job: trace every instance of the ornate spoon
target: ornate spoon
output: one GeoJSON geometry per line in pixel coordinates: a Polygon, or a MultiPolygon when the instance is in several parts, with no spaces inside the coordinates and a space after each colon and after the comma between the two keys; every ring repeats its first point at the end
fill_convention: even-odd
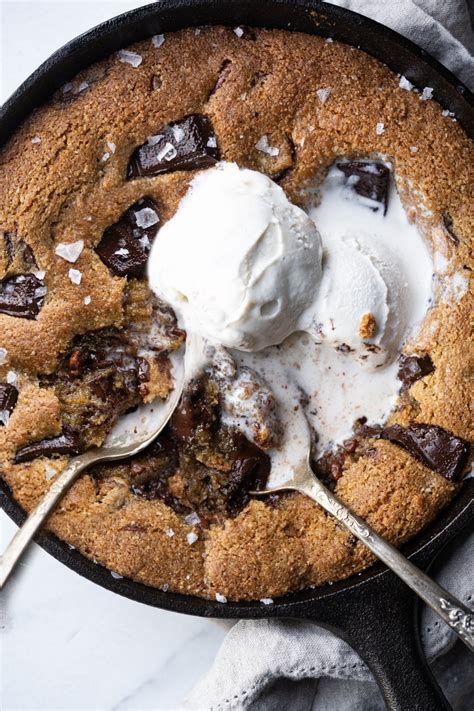
{"type": "Polygon", "coordinates": [[[0,558],[0,590],[2,588],[26,547],[43,524],[49,514],[68,489],[85,469],[99,462],[119,460],[135,455],[148,446],[158,435],[168,422],[178,403],[186,381],[195,368],[195,364],[202,350],[200,339],[189,334],[187,339],[184,368],[175,359],[173,370],[176,377],[174,390],[165,402],[155,402],[121,418],[108,435],[101,448],[93,448],[76,457],[72,458],[67,466],[52,484],[48,491],[17,532],[0,558]]]}
{"type": "Polygon", "coordinates": [[[300,492],[317,502],[323,509],[332,515],[360,540],[430,607],[459,637],[471,651],[474,651],[474,613],[447,591],[430,578],[412,563],[363,520],[348,508],[328,489],[316,477],[310,466],[309,447],[308,452],[298,465],[285,469],[286,478],[277,486],[271,486],[262,491],[251,491],[254,496],[291,490],[300,492]]]}

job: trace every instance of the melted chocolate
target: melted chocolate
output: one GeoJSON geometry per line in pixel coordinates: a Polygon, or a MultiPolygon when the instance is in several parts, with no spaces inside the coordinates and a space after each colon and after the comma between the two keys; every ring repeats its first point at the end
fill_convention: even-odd
{"type": "Polygon", "coordinates": [[[16,452],[15,463],[21,463],[30,461],[40,456],[50,457],[56,454],[62,455],[66,454],[71,455],[75,455],[79,453],[81,449],[81,440],[78,432],[68,429],[64,429],[62,433],[58,436],[37,441],[22,447],[16,452]]]}

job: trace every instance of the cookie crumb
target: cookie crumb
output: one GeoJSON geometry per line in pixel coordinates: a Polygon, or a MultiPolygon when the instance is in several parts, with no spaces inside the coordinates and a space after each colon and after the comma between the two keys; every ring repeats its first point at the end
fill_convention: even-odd
{"type": "Polygon", "coordinates": [[[376,331],[376,320],[374,316],[370,311],[362,316],[359,325],[359,329],[358,333],[361,338],[369,338],[373,337],[376,331]]]}

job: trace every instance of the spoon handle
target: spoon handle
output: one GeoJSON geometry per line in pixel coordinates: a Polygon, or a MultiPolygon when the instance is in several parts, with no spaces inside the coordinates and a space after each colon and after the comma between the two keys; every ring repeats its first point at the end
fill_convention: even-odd
{"type": "Polygon", "coordinates": [[[312,482],[300,484],[297,489],[315,501],[324,509],[331,514],[348,529],[360,540],[422,599],[460,638],[470,650],[474,652],[474,613],[447,591],[439,585],[413,564],[363,520],[349,509],[318,480],[314,476],[311,471],[312,482]]]}
{"type": "Polygon", "coordinates": [[[81,472],[99,457],[91,451],[73,458],[59,476],[52,484],[46,494],[31,512],[10,542],[0,559],[0,589],[2,589],[10,574],[24,551],[51,511],[59,500],[78,477],[81,472]]]}

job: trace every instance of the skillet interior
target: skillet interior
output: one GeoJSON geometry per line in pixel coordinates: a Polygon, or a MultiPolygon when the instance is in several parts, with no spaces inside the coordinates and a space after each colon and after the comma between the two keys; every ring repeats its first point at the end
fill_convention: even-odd
{"type": "MultiPolygon", "coordinates": [[[[37,106],[45,101],[61,85],[81,69],[116,50],[144,37],[193,25],[220,24],[234,26],[238,24],[272,27],[328,36],[359,47],[376,57],[420,87],[431,86],[441,104],[454,112],[468,134],[474,135],[474,116],[472,95],[446,70],[422,50],[390,30],[366,18],[338,7],[319,2],[298,0],[266,0],[257,4],[249,0],[234,2],[230,0],[174,0],[163,6],[152,5],[126,13],[95,28],[64,46],[42,65],[15,93],[6,103],[0,113],[1,127],[0,144],[4,143],[22,120],[37,106]]],[[[189,596],[164,592],[125,579],[116,581],[106,569],[91,562],[52,535],[42,534],[40,542],[42,547],[73,570],[106,588],[135,600],[165,609],[196,615],[222,617],[307,616],[309,603],[343,597],[347,591],[365,586],[387,572],[380,564],[361,574],[335,584],[281,598],[274,605],[266,606],[259,603],[229,603],[225,605],[189,596]]],[[[458,531],[467,520],[474,487],[471,480],[434,523],[404,549],[421,561],[458,531]]],[[[24,514],[4,484],[0,482],[0,502],[10,517],[19,525],[24,518],[24,514]]]]}

